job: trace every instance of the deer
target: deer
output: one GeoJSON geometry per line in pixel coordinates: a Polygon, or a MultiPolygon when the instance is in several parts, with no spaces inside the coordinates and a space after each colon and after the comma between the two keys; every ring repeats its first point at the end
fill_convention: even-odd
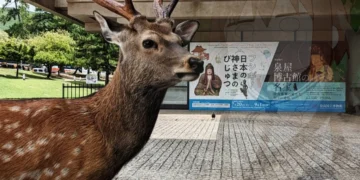
{"type": "Polygon", "coordinates": [[[179,0],[173,0],[164,8],[162,0],[153,0],[156,20],[151,20],[137,12],[131,0],[120,2],[113,0],[92,0],[97,4],[125,18],[129,22],[120,24],[113,22],[94,10],[94,17],[99,24],[103,38],[109,43],[117,44],[119,48],[119,60],[113,78],[107,85],[92,96],[75,99],[38,99],[4,100],[0,101],[0,179],[102,179],[111,179],[115,177],[122,167],[138,154],[149,140],[159,114],[162,102],[168,89],[183,81],[187,82],[196,80],[203,71],[203,61],[189,52],[184,48],[192,39],[199,27],[199,22],[195,20],[186,20],[175,25],[175,20],[170,16],[179,0]]]}

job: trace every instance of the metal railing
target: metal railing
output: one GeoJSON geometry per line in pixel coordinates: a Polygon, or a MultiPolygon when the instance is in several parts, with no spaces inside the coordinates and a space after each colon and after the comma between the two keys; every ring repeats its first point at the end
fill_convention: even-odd
{"type": "Polygon", "coordinates": [[[89,96],[95,93],[102,88],[106,86],[105,85],[97,84],[67,84],[63,83],[62,88],[62,98],[65,99],[71,99],[80,98],[84,97],[89,96]]]}

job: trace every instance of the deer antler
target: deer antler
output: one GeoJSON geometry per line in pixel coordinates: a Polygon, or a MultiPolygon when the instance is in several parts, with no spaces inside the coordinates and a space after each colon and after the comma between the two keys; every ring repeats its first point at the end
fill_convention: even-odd
{"type": "Polygon", "coordinates": [[[162,8],[163,2],[163,0],[154,0],[154,8],[156,12],[156,16],[161,18],[169,18],[174,9],[178,2],[178,0],[172,0],[168,6],[164,9],[162,8]]]}
{"type": "Polygon", "coordinates": [[[136,10],[132,2],[132,0],[125,0],[125,3],[123,4],[118,2],[114,0],[92,0],[96,3],[104,7],[113,12],[122,16],[128,20],[129,20],[136,15],[139,15],[140,13],[136,11],[136,10]]]}

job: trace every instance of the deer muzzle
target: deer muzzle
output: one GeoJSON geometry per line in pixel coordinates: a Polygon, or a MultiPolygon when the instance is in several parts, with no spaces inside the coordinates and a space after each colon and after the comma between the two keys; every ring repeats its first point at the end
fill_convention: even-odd
{"type": "Polygon", "coordinates": [[[204,62],[202,60],[195,58],[193,58],[193,57],[189,59],[189,64],[191,68],[192,69],[193,69],[195,73],[199,73],[199,74],[203,72],[204,70],[204,66],[203,68],[204,62]]]}

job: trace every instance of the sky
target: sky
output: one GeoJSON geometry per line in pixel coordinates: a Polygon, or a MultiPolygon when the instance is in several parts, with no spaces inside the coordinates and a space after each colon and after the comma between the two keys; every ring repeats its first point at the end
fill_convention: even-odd
{"type": "MultiPolygon", "coordinates": [[[[30,9],[28,10],[32,11],[35,11],[35,7],[31,5],[30,4],[30,9]]],[[[5,2],[5,0],[0,0],[0,7],[2,7],[2,6],[5,2]]],[[[14,7],[14,3],[10,4],[9,3],[8,7],[14,7]]]]}

